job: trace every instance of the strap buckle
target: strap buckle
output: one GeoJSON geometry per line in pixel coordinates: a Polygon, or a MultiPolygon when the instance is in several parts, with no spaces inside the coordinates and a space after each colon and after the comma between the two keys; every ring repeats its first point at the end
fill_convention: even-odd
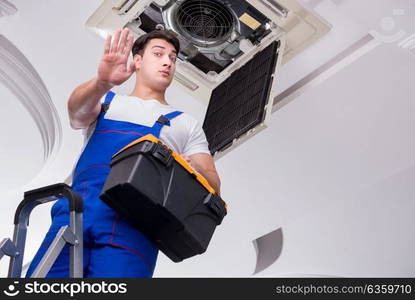
{"type": "Polygon", "coordinates": [[[168,118],[167,118],[163,115],[161,115],[156,122],[161,123],[163,125],[165,125],[170,126],[170,122],[168,118]]]}

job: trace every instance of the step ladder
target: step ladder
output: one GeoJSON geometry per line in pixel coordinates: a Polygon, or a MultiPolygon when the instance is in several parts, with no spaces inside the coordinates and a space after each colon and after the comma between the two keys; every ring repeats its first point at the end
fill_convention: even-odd
{"type": "Polygon", "coordinates": [[[83,199],[79,194],[71,190],[69,186],[63,183],[60,183],[28,191],[24,193],[24,198],[18,206],[14,219],[14,230],[13,239],[7,238],[3,239],[0,244],[0,260],[5,256],[9,256],[10,260],[8,273],[8,277],[13,278],[20,278],[21,276],[28,224],[31,211],[38,205],[58,200],[64,197],[69,201],[70,221],[69,225],[62,226],[43,257],[31,276],[37,278],[45,277],[65,245],[69,243],[70,249],[70,269],[69,276],[72,278],[83,278],[83,199]]]}

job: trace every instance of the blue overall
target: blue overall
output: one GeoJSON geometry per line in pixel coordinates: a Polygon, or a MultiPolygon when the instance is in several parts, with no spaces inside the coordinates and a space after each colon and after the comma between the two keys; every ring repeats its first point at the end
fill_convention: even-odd
{"type": "MultiPolygon", "coordinates": [[[[152,277],[154,270],[158,253],[158,249],[139,231],[133,227],[100,199],[99,195],[110,171],[110,163],[112,155],[125,146],[144,135],[149,134],[159,137],[163,125],[171,126],[169,120],[181,114],[178,110],[160,117],[151,128],[139,124],[122,121],[117,121],[104,118],[105,109],[98,116],[95,130],[80,157],[74,170],[72,188],[83,197],[84,201],[83,235],[84,241],[83,261],[84,265],[84,277],[152,277]]],[[[51,212],[52,224],[42,244],[29,267],[26,277],[30,277],[33,272],[61,227],[69,224],[68,199],[62,198],[53,205],[51,212]]],[[[66,245],[46,277],[69,277],[69,246],[66,245]]],[[[108,107],[115,94],[111,91],[107,93],[103,107],[108,107]]]]}

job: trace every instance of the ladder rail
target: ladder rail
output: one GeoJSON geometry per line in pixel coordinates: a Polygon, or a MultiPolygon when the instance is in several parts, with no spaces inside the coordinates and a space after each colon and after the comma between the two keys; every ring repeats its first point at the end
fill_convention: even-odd
{"type": "MultiPolygon", "coordinates": [[[[10,244],[10,239],[4,239],[0,244],[0,259],[5,255],[10,256],[10,260],[8,273],[8,277],[15,278],[21,277],[24,253],[27,233],[27,229],[31,212],[38,205],[58,200],[63,197],[68,199],[69,203],[70,217],[69,231],[75,236],[72,244],[69,239],[64,239],[64,243],[70,244],[70,277],[82,278],[83,268],[83,235],[82,231],[83,221],[83,199],[79,194],[71,190],[69,186],[63,183],[56,184],[25,192],[24,198],[20,203],[16,211],[14,219],[14,231],[12,243],[14,247],[13,249],[10,244]]],[[[49,256],[52,260],[45,262],[52,265],[57,256],[49,256]]],[[[61,244],[57,243],[57,247],[61,244]]],[[[61,248],[57,253],[60,253],[61,248]]]]}

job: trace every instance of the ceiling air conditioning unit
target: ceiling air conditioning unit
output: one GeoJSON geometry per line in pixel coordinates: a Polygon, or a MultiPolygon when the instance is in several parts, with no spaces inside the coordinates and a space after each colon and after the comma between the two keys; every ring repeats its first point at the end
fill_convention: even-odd
{"type": "Polygon", "coordinates": [[[318,17],[309,12],[295,0],[105,0],[87,21],[86,26],[103,37],[119,28],[129,28],[137,37],[158,28],[170,29],[176,33],[181,45],[176,66],[175,83],[189,93],[196,99],[207,105],[207,110],[203,124],[211,152],[215,159],[230,151],[268,125],[275,95],[276,76],[279,66],[293,57],[330,30],[330,26],[318,17]]]}

